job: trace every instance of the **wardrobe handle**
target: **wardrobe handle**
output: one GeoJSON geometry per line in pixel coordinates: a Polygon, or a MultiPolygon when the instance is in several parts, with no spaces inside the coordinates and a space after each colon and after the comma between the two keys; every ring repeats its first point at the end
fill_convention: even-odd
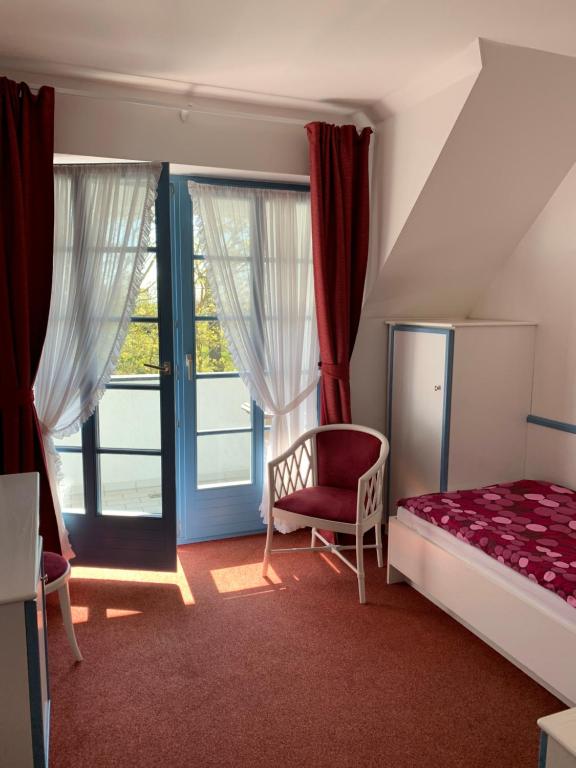
{"type": "Polygon", "coordinates": [[[442,388],[441,385],[435,385],[434,387],[434,391],[437,392],[437,391],[441,391],[442,388]]]}

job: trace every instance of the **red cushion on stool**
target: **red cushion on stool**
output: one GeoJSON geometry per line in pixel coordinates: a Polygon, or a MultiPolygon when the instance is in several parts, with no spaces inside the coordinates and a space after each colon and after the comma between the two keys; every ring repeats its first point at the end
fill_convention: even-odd
{"type": "Polygon", "coordinates": [[[65,573],[68,567],[68,562],[65,558],[58,554],[50,552],[44,552],[43,558],[44,566],[44,570],[47,577],[47,583],[49,584],[55,581],[65,573]]]}

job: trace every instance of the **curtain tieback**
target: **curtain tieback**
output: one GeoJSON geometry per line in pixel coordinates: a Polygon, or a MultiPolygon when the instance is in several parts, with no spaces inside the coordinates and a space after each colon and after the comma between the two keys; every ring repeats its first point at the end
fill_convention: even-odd
{"type": "Polygon", "coordinates": [[[23,406],[32,405],[34,401],[34,392],[32,388],[18,387],[0,387],[0,410],[12,410],[23,406]]]}
{"type": "Polygon", "coordinates": [[[321,373],[327,377],[342,381],[348,381],[350,376],[350,367],[348,363],[341,364],[333,363],[329,363],[321,362],[320,367],[321,373]]]}

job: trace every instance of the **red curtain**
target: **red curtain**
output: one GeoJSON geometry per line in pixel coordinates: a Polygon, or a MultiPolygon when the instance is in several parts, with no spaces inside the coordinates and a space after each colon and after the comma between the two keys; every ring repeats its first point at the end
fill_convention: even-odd
{"type": "Polygon", "coordinates": [[[369,223],[369,167],[368,156],[371,128],[364,128],[359,135],[354,125],[337,126],[316,122],[307,125],[310,159],[311,201],[315,293],[321,364],[321,424],[351,423],[349,365],[359,325],[368,255],[369,223]]]}
{"type": "Polygon", "coordinates": [[[36,471],[40,473],[40,529],[46,550],[60,552],[60,544],[38,421],[33,400],[33,384],[39,363],[46,331],[51,296],[54,204],[53,175],[54,89],[44,87],[34,96],[26,84],[0,78],[0,344],[2,358],[0,365],[0,474],[36,471]]]}

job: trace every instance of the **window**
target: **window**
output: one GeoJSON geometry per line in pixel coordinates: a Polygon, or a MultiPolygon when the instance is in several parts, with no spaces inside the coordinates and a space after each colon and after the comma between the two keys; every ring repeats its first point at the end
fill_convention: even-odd
{"type": "Polygon", "coordinates": [[[100,515],[162,517],[162,503],[160,381],[158,372],[147,366],[160,364],[159,350],[157,260],[156,229],[153,224],[140,288],[131,322],[114,372],[104,395],[92,417],[83,426],[82,431],[70,437],[55,441],[62,461],[63,480],[59,486],[64,513],[84,514],[89,510],[100,515]]]}
{"type": "MultiPolygon", "coordinates": [[[[230,349],[217,316],[216,303],[209,284],[202,231],[198,218],[194,216],[192,242],[194,315],[193,319],[195,347],[196,413],[196,483],[198,489],[204,489],[253,483],[254,469],[253,464],[254,416],[259,410],[253,401],[235,366],[230,349]]],[[[250,265],[239,254],[237,266],[246,287],[244,311],[250,313],[250,296],[252,273],[250,265]]],[[[230,227],[224,234],[232,248],[235,241],[241,243],[250,233],[246,231],[237,231],[230,227]]]]}

